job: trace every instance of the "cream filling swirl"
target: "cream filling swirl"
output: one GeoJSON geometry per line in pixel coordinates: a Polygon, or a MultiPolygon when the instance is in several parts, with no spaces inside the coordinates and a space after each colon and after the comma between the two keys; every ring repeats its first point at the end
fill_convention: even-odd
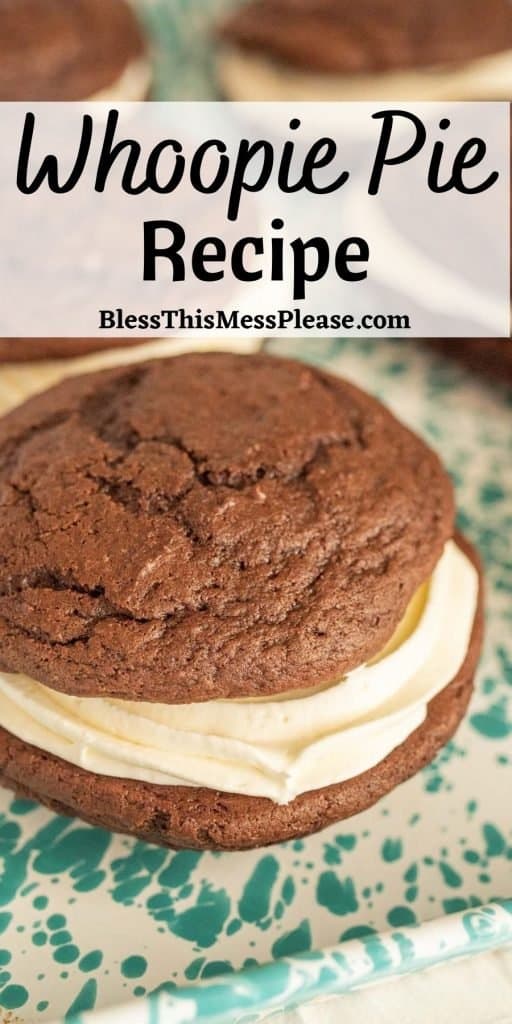
{"type": "Polygon", "coordinates": [[[217,790],[267,798],[284,805],[300,794],[354,777],[379,763],[426,719],[428,702],[455,677],[464,660],[469,645],[478,599],[478,574],[472,563],[453,541],[449,542],[429,582],[419,589],[397,631],[379,656],[331,685],[270,699],[221,700],[187,705],[166,705],[99,698],[79,698],[60,694],[24,676],[0,674],[0,722],[3,727],[22,740],[93,773],[165,785],[203,786],[217,790]]]}

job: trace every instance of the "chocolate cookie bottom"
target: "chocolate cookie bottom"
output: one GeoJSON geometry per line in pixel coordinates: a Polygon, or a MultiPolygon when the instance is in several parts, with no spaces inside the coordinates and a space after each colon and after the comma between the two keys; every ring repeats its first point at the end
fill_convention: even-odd
{"type": "Polygon", "coordinates": [[[183,786],[162,786],[93,774],[27,744],[0,728],[0,781],[21,796],[36,799],[59,814],[76,815],[95,825],[136,836],[143,840],[176,848],[238,850],[267,845],[313,833],[365,810],[428,764],[456,731],[468,705],[481,646],[483,629],[483,587],[478,557],[468,542],[458,537],[457,541],[480,571],[479,601],[466,658],[454,680],[429,703],[427,719],[410,737],[373,768],[347,781],[303,794],[287,805],[277,805],[267,798],[253,797],[183,786]]]}

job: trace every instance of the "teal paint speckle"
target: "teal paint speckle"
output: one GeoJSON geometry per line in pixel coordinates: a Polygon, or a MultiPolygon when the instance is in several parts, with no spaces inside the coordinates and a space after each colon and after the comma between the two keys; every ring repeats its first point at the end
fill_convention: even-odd
{"type": "Polygon", "coordinates": [[[70,964],[75,962],[80,956],[80,952],[77,946],[73,944],[69,944],[67,945],[58,947],[53,954],[53,959],[60,964],[70,964]]]}
{"type": "Polygon", "coordinates": [[[354,883],[350,877],[342,881],[333,871],[324,871],[319,877],[317,889],[317,898],[319,905],[325,907],[334,914],[341,916],[354,912],[358,909],[358,903],[354,883]]]}
{"type": "Polygon", "coordinates": [[[146,973],[147,967],[147,961],[143,956],[133,955],[124,960],[121,965],[121,972],[124,978],[137,979],[141,977],[146,973]]]}
{"type": "Polygon", "coordinates": [[[66,918],[61,914],[53,914],[48,918],[47,923],[48,928],[52,931],[56,930],[61,929],[65,926],[66,922],[66,918]]]}
{"type": "Polygon", "coordinates": [[[456,913],[467,909],[468,904],[466,900],[462,898],[458,897],[455,897],[443,900],[443,909],[446,914],[456,913]]]}
{"type": "Polygon", "coordinates": [[[491,823],[485,823],[482,828],[483,835],[486,846],[486,856],[491,857],[497,857],[503,855],[506,851],[506,841],[501,831],[491,823]]]}
{"type": "Polygon", "coordinates": [[[335,843],[340,847],[347,852],[351,852],[355,848],[357,843],[357,839],[356,835],[351,833],[341,834],[335,837],[335,843]]]}
{"type": "Polygon", "coordinates": [[[79,969],[83,972],[86,973],[97,970],[101,965],[103,961],[103,953],[99,950],[95,950],[83,956],[78,965],[79,969]]]}
{"type": "Polygon", "coordinates": [[[171,860],[168,866],[164,868],[158,878],[160,885],[170,888],[179,888],[188,882],[200,861],[202,856],[201,852],[189,851],[180,851],[172,856],[171,860]]]}
{"type": "Polygon", "coordinates": [[[12,919],[12,914],[9,912],[2,912],[0,915],[0,934],[3,934],[7,929],[12,919]]]}
{"type": "Polygon", "coordinates": [[[279,873],[279,863],[274,855],[266,855],[259,860],[244,888],[238,908],[239,915],[242,921],[249,923],[258,923],[264,920],[269,913],[272,891],[279,873]]]}
{"type": "Polygon", "coordinates": [[[36,809],[38,805],[33,801],[19,799],[15,799],[10,806],[11,813],[18,816],[23,816],[30,813],[36,809]]]}
{"type": "Polygon", "coordinates": [[[386,371],[390,376],[400,376],[407,372],[408,366],[407,362],[397,360],[388,364],[386,371]]]}
{"type": "Polygon", "coordinates": [[[509,656],[508,651],[501,645],[497,648],[496,652],[499,662],[501,671],[501,675],[504,681],[510,686],[512,686],[512,656],[509,656]]]}
{"type": "Polygon", "coordinates": [[[200,975],[201,970],[205,962],[205,957],[201,957],[192,961],[185,969],[184,974],[186,979],[190,981],[195,981],[200,975]]]}
{"type": "Polygon", "coordinates": [[[3,988],[0,992],[0,1006],[7,1010],[15,1010],[24,1006],[28,1001],[29,995],[27,989],[21,985],[13,984],[3,988]]]}
{"type": "Polygon", "coordinates": [[[411,864],[404,874],[404,881],[408,883],[415,883],[418,878],[418,865],[416,862],[411,864]]]}
{"type": "Polygon", "coordinates": [[[41,843],[41,848],[34,862],[34,867],[37,872],[52,875],[67,872],[77,879],[86,874],[99,863],[110,843],[110,834],[101,829],[82,826],[69,828],[69,819],[55,818],[46,829],[48,841],[41,843]]]}
{"type": "Polygon", "coordinates": [[[224,889],[216,889],[208,883],[203,883],[195,905],[179,913],[172,911],[165,912],[165,920],[170,931],[175,935],[194,943],[201,948],[208,948],[214,944],[221,933],[229,916],[230,910],[230,899],[224,889]]]}
{"type": "Polygon", "coordinates": [[[282,897],[284,902],[286,906],[290,906],[293,902],[295,895],[296,890],[294,881],[292,876],[290,874],[285,880],[282,887],[282,897]]]}
{"type": "Polygon", "coordinates": [[[391,863],[400,859],[402,855],[403,849],[401,838],[393,839],[389,838],[382,844],[381,853],[382,859],[387,863],[391,863]]]}
{"type": "Polygon", "coordinates": [[[431,774],[427,779],[425,784],[425,788],[426,792],[431,793],[438,793],[442,789],[443,785],[443,779],[442,775],[438,774],[431,774]]]}
{"type": "Polygon", "coordinates": [[[480,493],[480,499],[483,505],[488,505],[503,501],[506,495],[504,490],[497,482],[486,482],[481,488],[480,493]]]}
{"type": "Polygon", "coordinates": [[[212,961],[206,964],[205,965],[201,973],[201,978],[204,980],[210,979],[215,977],[219,977],[223,975],[233,973],[233,968],[229,961],[212,961]]]}
{"type": "Polygon", "coordinates": [[[274,913],[273,911],[274,920],[278,921],[282,919],[285,912],[285,908],[283,900],[278,900],[274,907],[274,913]]]}
{"type": "Polygon", "coordinates": [[[126,906],[132,906],[136,899],[150,883],[151,879],[150,875],[144,875],[139,877],[133,878],[123,882],[116,886],[112,894],[115,901],[126,906]]]}
{"type": "Polygon", "coordinates": [[[493,705],[485,712],[476,713],[470,716],[469,720],[474,729],[483,736],[492,740],[500,740],[506,738],[512,734],[512,723],[508,721],[506,704],[502,701],[493,705]]]}
{"type": "Polygon", "coordinates": [[[51,935],[50,940],[50,944],[53,946],[57,946],[61,945],[68,944],[72,941],[72,937],[70,932],[66,930],[55,932],[51,935]]]}
{"type": "MultiPolygon", "coordinates": [[[[169,994],[174,994],[176,989],[175,983],[167,981],[162,983],[155,988],[149,995],[151,996],[155,996],[166,993],[169,994]]],[[[158,1017],[154,1019],[156,1020],[157,1024],[160,1024],[160,1018],[158,1017]]],[[[153,1018],[150,1014],[150,1024],[153,1024],[153,1018]]]]}
{"type": "Polygon", "coordinates": [[[446,885],[452,888],[459,888],[462,884],[462,877],[451,865],[442,861],[439,864],[439,869],[446,885]]]}
{"type": "Polygon", "coordinates": [[[406,906],[397,906],[388,911],[387,920],[390,926],[395,927],[401,927],[416,924],[416,916],[410,907],[406,906]]]}
{"type": "Polygon", "coordinates": [[[96,1004],[97,994],[97,984],[96,980],[91,978],[87,980],[70,1006],[65,1016],[66,1021],[67,1020],[83,1013],[94,1009],[96,1004]]]}
{"type": "Polygon", "coordinates": [[[368,936],[375,935],[375,929],[367,925],[357,925],[345,930],[340,936],[339,941],[341,942],[353,939],[360,939],[368,936]]]}
{"type": "Polygon", "coordinates": [[[87,892],[91,892],[100,887],[105,880],[107,874],[103,871],[98,870],[85,875],[74,884],[74,891],[78,893],[87,892]]]}
{"type": "Polygon", "coordinates": [[[173,900],[170,894],[166,892],[158,892],[147,899],[147,908],[152,911],[157,911],[162,909],[166,909],[172,906],[173,900]]]}
{"type": "Polygon", "coordinates": [[[325,862],[328,866],[334,866],[342,864],[342,853],[337,845],[330,843],[326,843],[324,846],[324,853],[323,857],[325,862]]]}
{"type": "Polygon", "coordinates": [[[309,921],[303,920],[296,928],[286,933],[274,942],[272,949],[272,956],[276,959],[287,956],[291,956],[309,951],[311,948],[312,941],[309,921]]]}

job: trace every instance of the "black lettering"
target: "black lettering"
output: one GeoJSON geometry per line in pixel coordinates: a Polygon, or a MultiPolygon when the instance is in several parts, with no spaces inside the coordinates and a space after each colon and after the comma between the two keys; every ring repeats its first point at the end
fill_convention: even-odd
{"type": "Polygon", "coordinates": [[[231,263],[232,271],[237,280],[248,282],[262,279],[263,273],[261,269],[257,270],[248,270],[245,265],[244,257],[247,248],[252,246],[255,255],[262,255],[264,251],[263,239],[260,237],[246,237],[238,240],[234,245],[232,252],[231,263]]]}
{"type": "Polygon", "coordinates": [[[498,181],[499,175],[497,171],[492,171],[483,182],[474,186],[465,185],[463,174],[465,170],[479,166],[486,155],[487,149],[485,142],[480,138],[475,137],[465,141],[456,154],[453,163],[452,172],[443,185],[439,182],[441,162],[444,150],[443,144],[438,140],[434,146],[428,174],[428,185],[430,190],[435,193],[444,193],[454,189],[464,195],[478,194],[487,190],[498,181]]]}
{"type": "Polygon", "coordinates": [[[143,280],[156,281],[156,262],[158,258],[166,258],[172,265],[172,280],[181,282],[185,280],[185,266],[183,258],[179,254],[185,242],[185,233],[181,225],[175,222],[165,220],[145,221],[143,226],[144,240],[144,257],[143,280]],[[157,246],[157,234],[161,231],[165,231],[171,234],[171,241],[166,245],[157,246]]]}
{"type": "Polygon", "coordinates": [[[114,163],[122,152],[126,150],[128,154],[122,176],[122,188],[127,194],[134,195],[140,194],[148,188],[146,178],[137,187],[133,183],[133,179],[141,153],[141,146],[135,139],[126,139],[115,143],[115,135],[119,117],[119,110],[111,109],[108,114],[102,146],[98,163],[95,185],[95,191],[99,193],[104,192],[109,174],[114,163]]]}
{"type": "Polygon", "coordinates": [[[349,281],[357,281],[364,280],[367,276],[367,266],[364,270],[358,271],[352,270],[348,267],[349,262],[363,263],[367,264],[369,259],[369,246],[365,239],[355,236],[344,239],[337,248],[335,256],[335,265],[337,274],[342,280],[349,281]],[[349,251],[351,247],[356,247],[356,252],[352,253],[349,251]]]}
{"type": "Polygon", "coordinates": [[[168,194],[175,190],[182,181],[185,168],[185,160],[182,154],[182,147],[180,143],[175,140],[167,139],[160,141],[152,150],[148,158],[146,170],[146,185],[154,192],[158,194],[168,194]],[[177,155],[174,164],[174,168],[170,177],[165,184],[160,185],[158,178],[158,165],[161,155],[166,149],[170,149],[177,155]]]}
{"type": "Polygon", "coordinates": [[[422,122],[417,116],[406,111],[395,110],[380,111],[372,115],[372,119],[382,119],[382,127],[374,163],[372,169],[368,191],[368,195],[377,195],[380,187],[383,171],[385,166],[399,165],[408,161],[418,154],[424,146],[426,139],[426,130],[422,122]],[[408,120],[415,126],[415,138],[407,149],[393,156],[387,156],[394,126],[395,118],[403,118],[408,120]]]}
{"type": "Polygon", "coordinates": [[[199,146],[195,152],[191,162],[190,176],[191,184],[195,190],[203,194],[210,194],[219,190],[225,183],[229,169],[229,158],[225,155],[227,146],[220,140],[212,139],[204,142],[199,146]],[[218,167],[215,175],[209,184],[205,184],[202,179],[202,168],[205,155],[212,149],[216,149],[221,155],[218,162],[218,167]]]}
{"type": "Polygon", "coordinates": [[[268,182],[272,171],[274,159],[274,152],[272,144],[264,139],[251,144],[248,139],[242,139],[238,150],[230,193],[227,215],[230,221],[237,221],[240,208],[241,198],[244,192],[250,192],[254,193],[262,190],[268,182]],[[263,155],[259,172],[253,181],[246,180],[246,174],[254,158],[260,154],[263,155]]]}
{"type": "Polygon", "coordinates": [[[107,329],[115,327],[115,315],[113,310],[100,310],[100,329],[107,329]]]}
{"type": "Polygon", "coordinates": [[[213,236],[202,238],[195,246],[192,255],[192,269],[194,274],[197,279],[204,282],[221,280],[224,276],[224,269],[213,271],[206,268],[206,263],[215,263],[224,262],[226,258],[226,248],[224,242],[220,238],[213,236]],[[210,253],[205,252],[208,246],[212,247],[214,251],[210,253]]]}
{"type": "Polygon", "coordinates": [[[290,243],[293,254],[293,299],[305,299],[305,283],[319,281],[326,273],[329,265],[329,247],[326,239],[317,236],[305,241],[298,238],[290,243]],[[316,253],[316,265],[310,270],[306,270],[306,253],[309,249],[316,253]]]}
{"type": "Polygon", "coordinates": [[[36,192],[47,177],[50,191],[57,194],[64,194],[70,192],[78,182],[84,169],[90,149],[93,129],[93,121],[91,116],[87,114],[82,117],[82,131],[77,155],[71,173],[63,183],[59,184],[59,170],[57,157],[53,154],[48,154],[44,159],[38,171],[29,185],[28,178],[28,167],[35,126],[35,115],[31,112],[26,113],[18,160],[16,181],[18,190],[25,195],[30,195],[36,192]]]}

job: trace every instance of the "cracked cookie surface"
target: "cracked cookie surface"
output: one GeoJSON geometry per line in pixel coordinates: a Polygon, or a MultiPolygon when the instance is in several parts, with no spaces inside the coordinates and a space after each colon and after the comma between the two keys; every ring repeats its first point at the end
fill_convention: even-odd
{"type": "Polygon", "coordinates": [[[174,703],[277,693],[328,682],[372,657],[389,639],[416,588],[429,576],[454,528],[452,486],[436,455],[377,402],[349,383],[302,364],[273,357],[207,353],[178,357],[72,378],[25,403],[0,421],[0,643],[3,670],[23,672],[63,692],[174,703]]]}

